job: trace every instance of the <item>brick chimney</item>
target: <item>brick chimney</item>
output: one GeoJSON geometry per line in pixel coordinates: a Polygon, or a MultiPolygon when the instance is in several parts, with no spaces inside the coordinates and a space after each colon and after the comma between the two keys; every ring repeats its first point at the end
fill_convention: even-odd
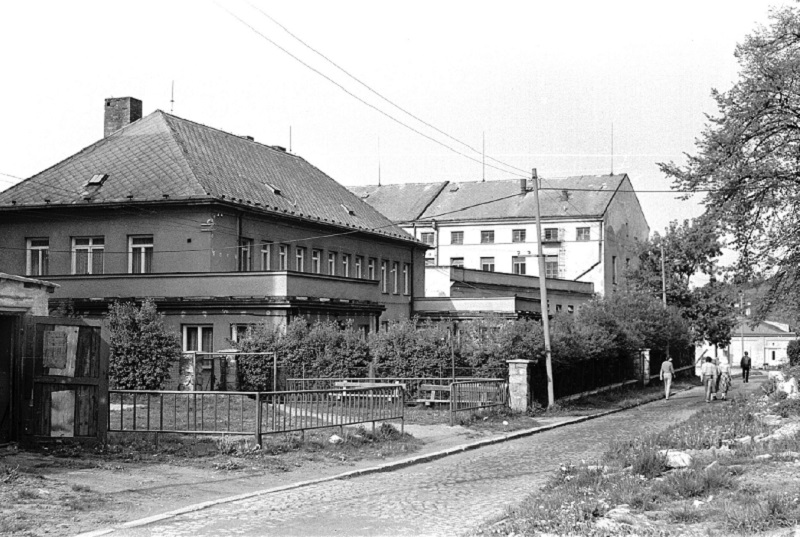
{"type": "Polygon", "coordinates": [[[105,98],[104,132],[104,137],[106,137],[127,125],[142,118],[142,101],[131,97],[121,97],[117,98],[105,98]]]}

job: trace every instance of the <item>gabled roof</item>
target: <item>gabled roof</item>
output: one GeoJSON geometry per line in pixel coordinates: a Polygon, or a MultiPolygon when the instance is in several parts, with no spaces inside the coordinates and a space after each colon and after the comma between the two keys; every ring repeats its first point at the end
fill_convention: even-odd
{"type": "MultiPolygon", "coordinates": [[[[348,187],[395,222],[408,222],[416,220],[458,221],[467,220],[487,220],[529,218],[535,218],[534,196],[528,183],[526,192],[522,194],[519,179],[472,182],[418,183],[414,184],[358,187],[348,187]]],[[[541,214],[543,218],[586,217],[602,217],[618,188],[628,180],[626,174],[612,175],[580,176],[557,179],[543,179],[540,195],[541,214]]]]}
{"type": "Polygon", "coordinates": [[[349,190],[383,214],[396,223],[416,220],[436,198],[449,182],[395,184],[380,186],[376,185],[364,186],[349,186],[349,190]]]}
{"type": "Polygon", "coordinates": [[[257,210],[412,241],[412,237],[334,180],[302,158],[279,149],[162,112],[156,111],[112,134],[48,169],[0,193],[0,210],[15,208],[93,205],[146,202],[201,201],[222,201],[257,210]],[[87,184],[95,175],[100,175],[97,185],[87,184]]]}
{"type": "Polygon", "coordinates": [[[732,332],[734,338],[741,335],[748,336],[785,336],[794,337],[796,332],[791,331],[789,326],[785,324],[777,322],[764,320],[760,322],[754,327],[749,324],[750,321],[745,319],[744,321],[740,321],[736,327],[732,332]]]}

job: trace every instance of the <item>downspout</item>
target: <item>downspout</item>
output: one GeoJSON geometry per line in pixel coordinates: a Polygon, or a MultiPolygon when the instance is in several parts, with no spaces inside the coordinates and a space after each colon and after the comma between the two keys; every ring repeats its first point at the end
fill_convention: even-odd
{"type": "Polygon", "coordinates": [[[435,242],[435,265],[439,267],[440,247],[440,243],[439,232],[437,223],[434,219],[432,222],[432,226],[434,230],[435,242]]]}

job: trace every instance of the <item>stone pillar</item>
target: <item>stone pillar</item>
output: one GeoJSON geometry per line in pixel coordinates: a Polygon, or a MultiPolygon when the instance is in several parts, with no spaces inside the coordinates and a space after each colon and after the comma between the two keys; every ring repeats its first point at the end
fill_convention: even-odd
{"type": "Polygon", "coordinates": [[[530,407],[533,400],[533,392],[530,377],[531,366],[536,362],[529,360],[508,360],[509,370],[509,405],[511,410],[524,412],[530,407]]]}
{"type": "Polygon", "coordinates": [[[650,349],[641,349],[641,365],[642,363],[641,372],[641,381],[643,386],[648,386],[650,382],[650,349]]]}

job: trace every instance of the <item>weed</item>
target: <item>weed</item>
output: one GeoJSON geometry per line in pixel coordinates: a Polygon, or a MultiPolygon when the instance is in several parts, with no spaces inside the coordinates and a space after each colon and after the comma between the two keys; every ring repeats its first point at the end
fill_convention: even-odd
{"type": "Polygon", "coordinates": [[[17,491],[17,499],[35,499],[39,498],[38,492],[34,490],[26,488],[24,488],[17,491]]]}
{"type": "Polygon", "coordinates": [[[11,483],[17,480],[20,476],[19,465],[13,466],[2,464],[0,467],[0,483],[11,483]]]}
{"type": "Polygon", "coordinates": [[[686,524],[692,524],[698,522],[702,519],[702,515],[694,506],[689,503],[683,503],[678,507],[667,511],[672,522],[686,524]]]}
{"type": "Polygon", "coordinates": [[[73,484],[71,487],[72,491],[77,492],[87,492],[85,493],[91,492],[91,488],[89,486],[78,484],[73,484]]]}
{"type": "Polygon", "coordinates": [[[29,535],[28,530],[32,529],[33,523],[19,516],[12,517],[8,516],[6,517],[0,517],[0,535],[29,535]]]}
{"type": "Polygon", "coordinates": [[[709,495],[720,489],[731,489],[736,487],[734,479],[726,468],[716,466],[707,470],[687,469],[670,473],[664,480],[657,484],[656,488],[666,496],[672,496],[680,498],[691,498],[709,495]]]}
{"type": "MultiPolygon", "coordinates": [[[[786,418],[800,415],[800,399],[785,399],[779,402],[775,407],[774,411],[782,417],[786,418]]],[[[785,393],[784,391],[779,393],[785,393]]]]}

